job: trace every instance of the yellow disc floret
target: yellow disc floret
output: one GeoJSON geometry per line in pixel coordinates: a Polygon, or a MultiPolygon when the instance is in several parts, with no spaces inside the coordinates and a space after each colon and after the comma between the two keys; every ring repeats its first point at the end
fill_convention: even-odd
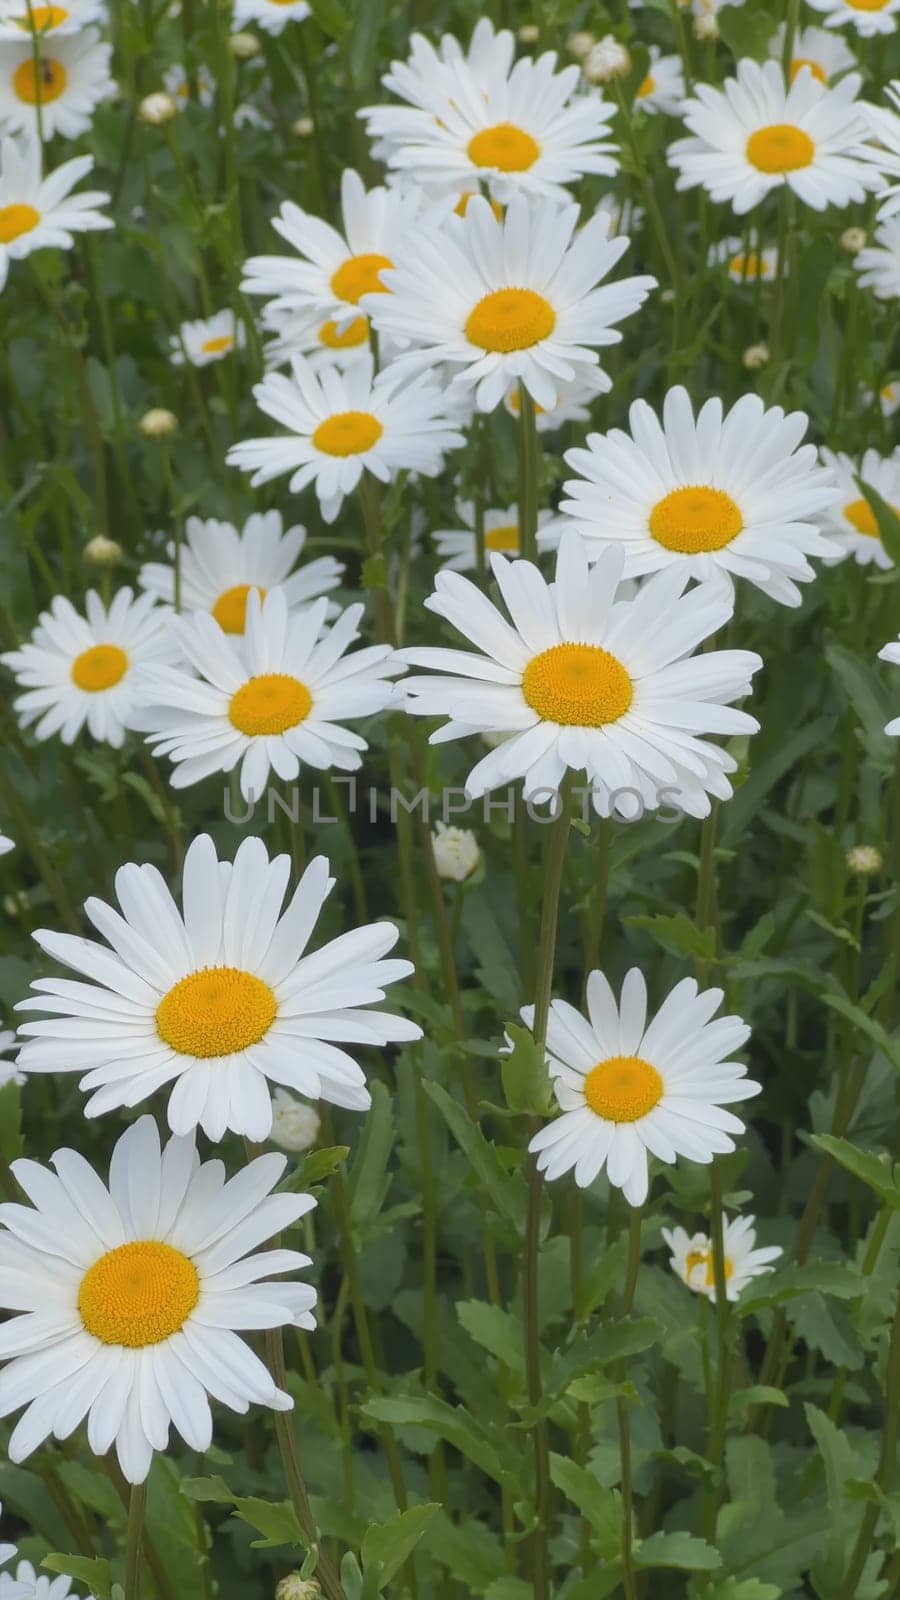
{"type": "Polygon", "coordinates": [[[210,337],[201,344],[201,352],[205,354],[223,354],[229,351],[234,344],[234,337],[229,334],[210,337]]]}
{"type": "Polygon", "coordinates": [[[78,1307],[85,1330],[106,1345],[137,1349],[161,1343],[180,1330],[198,1302],[201,1282],[195,1265],[185,1254],[162,1241],[137,1241],[118,1246],[100,1257],[85,1273],[78,1293],[78,1307]]]}
{"type": "Polygon", "coordinates": [[[110,644],[92,646],[78,655],[71,665],[71,679],[79,689],[89,693],[101,692],[109,689],[118,683],[128,670],[128,656],[120,647],[110,644]]]}
{"type": "Polygon", "coordinates": [[[259,585],[238,584],[220,594],[212,608],[212,615],[224,632],[229,634],[240,635],[245,632],[247,602],[251,590],[255,588],[262,602],[267,591],[259,585]]]}
{"type": "Polygon", "coordinates": [[[652,508],[649,518],[649,528],[654,539],[666,549],[683,554],[698,554],[722,549],[736,538],[744,526],[742,514],[734,500],[724,491],[707,486],[688,486],[670,492],[652,508]]]}
{"type": "Polygon", "coordinates": [[[382,270],[392,268],[394,263],[386,256],[376,253],[367,253],[350,257],[338,267],[331,279],[331,290],[338,299],[356,305],[365,293],[390,293],[380,277],[382,270]]]}
{"type": "Polygon", "coordinates": [[[875,515],[869,502],[863,498],[859,498],[844,507],[843,514],[859,534],[874,538],[879,537],[879,531],[875,515]]]}
{"type": "Polygon", "coordinates": [[[35,105],[39,102],[44,106],[58,99],[66,89],[67,74],[64,66],[59,61],[45,57],[40,57],[35,71],[35,63],[32,57],[18,65],[12,76],[13,89],[19,99],[29,105],[35,105]]]}
{"type": "Polygon", "coordinates": [[[40,32],[57,27],[68,19],[69,13],[67,9],[52,4],[44,6],[33,6],[25,16],[14,19],[19,27],[24,31],[40,32]]]}
{"type": "Polygon", "coordinates": [[[541,154],[540,146],[529,133],[510,123],[501,123],[473,135],[467,147],[467,154],[473,165],[480,168],[490,168],[505,172],[521,172],[530,169],[541,154]]]}
{"type": "Polygon", "coordinates": [[[656,1068],[644,1059],[634,1056],[613,1056],[597,1064],[586,1075],[584,1089],[586,1103],[598,1117],[618,1123],[636,1122],[646,1116],[659,1103],[664,1091],[664,1083],[656,1068]]]}
{"type": "Polygon", "coordinates": [[[520,541],[518,525],[514,523],[497,526],[485,532],[485,548],[491,551],[496,552],[518,553],[520,541]]]}
{"type": "Polygon", "coordinates": [[[303,722],[312,708],[312,695],[304,683],[291,675],[282,673],[268,673],[251,678],[232,696],[229,708],[229,719],[237,730],[250,737],[272,736],[281,734],[303,722]]]}
{"type": "Polygon", "coordinates": [[[556,326],[556,314],[547,300],[535,291],[525,288],[507,288],[494,291],[483,297],[470,313],[465,325],[465,334],[469,342],[488,352],[508,353],[529,348],[550,336],[556,326]]]}
{"type": "Polygon", "coordinates": [[[15,203],[0,207],[0,244],[7,244],[27,233],[33,231],[40,221],[40,213],[28,203],[15,203]]]}
{"type": "Polygon", "coordinates": [[[321,325],[318,331],[318,341],[328,349],[343,350],[357,347],[368,342],[369,334],[368,320],[362,315],[356,317],[339,332],[336,321],[330,319],[321,325]]]}
{"type": "Polygon", "coordinates": [[[791,62],[789,73],[789,82],[792,84],[799,73],[804,67],[809,69],[815,79],[827,86],[828,80],[826,72],[818,63],[811,59],[798,57],[791,62]]]}
{"type": "Polygon", "coordinates": [[[751,134],[746,144],[746,155],[749,162],[761,172],[768,174],[779,174],[807,168],[814,160],[816,147],[812,139],[803,129],[791,124],[775,124],[760,129],[751,134]]]}
{"type": "Polygon", "coordinates": [[[543,720],[566,726],[600,727],[618,720],[630,707],[633,697],[633,685],[629,673],[615,656],[598,646],[563,642],[533,657],[525,669],[522,685],[524,698],[543,720]]]}
{"type": "Polygon", "coordinates": [[[158,1036],[178,1054],[201,1059],[212,1059],[236,1054],[262,1041],[275,1019],[277,1004],[274,994],[267,984],[253,974],[230,966],[205,967],[183,978],[170,989],[158,1005],[155,1018],[158,1036]]]}
{"type": "Polygon", "coordinates": [[[348,411],[335,414],[321,422],[312,434],[312,445],[324,454],[341,457],[364,453],[373,447],[383,435],[383,426],[370,412],[348,411]]]}

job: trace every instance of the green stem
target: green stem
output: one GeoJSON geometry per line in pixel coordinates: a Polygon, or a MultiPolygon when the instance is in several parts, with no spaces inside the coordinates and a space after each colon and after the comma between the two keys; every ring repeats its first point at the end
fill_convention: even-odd
{"type": "MultiPolygon", "coordinates": [[[[879,1466],[874,1480],[885,1498],[890,1495],[895,1478],[898,1437],[898,1426],[900,1422],[900,1292],[898,1294],[888,1351],[886,1374],[885,1417],[879,1466]]],[[[839,1600],[854,1600],[870,1552],[882,1506],[877,1502],[869,1501],[866,1505],[845,1581],[839,1593],[839,1600]]]]}
{"type": "Polygon", "coordinates": [[[720,1490],[720,1478],[724,1453],[732,1372],[731,1349],[731,1320],[727,1289],[724,1231],[725,1225],[720,1164],[714,1159],[710,1168],[710,1194],[712,1258],[715,1293],[715,1311],[717,1340],[716,1391],[710,1402],[710,1420],[707,1456],[716,1474],[707,1499],[705,1518],[706,1535],[710,1540],[714,1537],[720,1490]]]}
{"type": "Polygon", "coordinates": [[[138,1600],[140,1588],[141,1553],[147,1490],[146,1482],[131,1486],[127,1524],[125,1560],[125,1600],[138,1600]]]}
{"type": "Polygon", "coordinates": [[[520,469],[519,548],[522,557],[533,562],[537,562],[538,490],[538,470],[539,448],[534,400],[520,380],[518,391],[520,406],[520,469]]]}
{"type": "Polygon", "coordinates": [[[778,206],[777,252],[775,280],[772,293],[769,333],[770,358],[774,363],[780,356],[780,346],[787,280],[787,259],[789,244],[789,187],[784,184],[779,195],[778,206]]]}
{"type": "MultiPolygon", "coordinates": [[[[342,1585],[319,1541],[319,1534],[297,1455],[295,1435],[290,1412],[276,1411],[273,1413],[276,1436],[289,1495],[298,1522],[312,1544],[317,1546],[316,1576],[327,1600],[345,1600],[342,1585]]],[[[286,1389],[286,1372],[282,1331],[280,1327],[266,1330],[265,1341],[267,1361],[273,1380],[280,1389],[286,1389]]]]}
{"type": "MultiPolygon", "coordinates": [[[[633,1558],[634,1517],[629,1402],[625,1395],[618,1395],[616,1403],[617,1423],[620,1457],[622,1508],[622,1540],[621,1551],[623,1592],[627,1600],[636,1600],[637,1592],[633,1558]]],[[[643,1207],[631,1209],[629,1225],[629,1246],[622,1302],[622,1316],[629,1316],[633,1307],[641,1258],[641,1234],[643,1207]]],[[[624,1374],[620,1371],[620,1381],[624,1374]]]]}

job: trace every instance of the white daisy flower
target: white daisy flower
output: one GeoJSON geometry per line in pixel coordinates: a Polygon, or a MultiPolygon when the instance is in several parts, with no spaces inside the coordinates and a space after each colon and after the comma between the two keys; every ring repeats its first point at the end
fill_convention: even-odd
{"type": "Polygon", "coordinates": [[[585,539],[589,560],[618,543],[624,547],[626,577],[635,577],[667,567],[677,567],[693,579],[745,578],[782,605],[800,605],[799,584],[816,576],[807,556],[833,553],[816,525],[816,518],[835,498],[833,476],[818,465],[816,447],[801,443],[809,423],[806,414],[766,406],[756,394],[745,395],[725,414],[720,399],[707,399],[695,418],[687,391],[677,386],[666,395],[661,422],[646,401],[635,401],[629,411],[630,435],[618,429],[588,436],[587,448],[570,450],[564,459],[580,476],[565,483],[561,508],[585,539]]]}
{"type": "Polygon", "coordinates": [[[23,35],[30,37],[34,33],[42,38],[77,33],[88,24],[105,21],[106,12],[101,0],[66,0],[65,4],[52,3],[28,5],[28,0],[5,0],[0,7],[0,40],[21,40],[23,35]]]}
{"type": "Polygon", "coordinates": [[[321,599],[303,612],[289,614],[284,591],[275,587],[261,603],[258,591],[252,590],[246,606],[246,632],[241,640],[232,640],[207,612],[173,619],[171,628],[191,671],[168,667],[144,671],[141,678],[142,705],[132,718],[132,727],[147,734],[155,755],[170,757],[175,764],[170,782],[178,790],[214,774],[240,769],[240,789],[248,802],[264,793],[272,769],[281,780],[296,781],[302,764],[317,770],[357,771],[368,742],[344,723],[384,710],[394,697],[390,679],[401,669],[388,646],[377,645],[346,655],[349,645],[358,639],[364,605],[352,605],[326,630],[327,600],[321,599]]]}
{"type": "MultiPolygon", "coordinates": [[[[286,311],[271,303],[263,307],[260,319],[263,328],[272,331],[272,337],[265,343],[264,352],[267,370],[288,366],[295,356],[305,357],[314,369],[323,365],[350,366],[371,353],[369,319],[360,313],[340,328],[333,318],[310,317],[308,312],[301,310],[286,311]]],[[[384,351],[381,363],[387,364],[384,351]]]]}
{"type": "Polygon", "coordinates": [[[635,107],[651,114],[661,112],[671,115],[679,115],[685,92],[683,68],[680,56],[674,54],[663,55],[657,45],[651,45],[649,50],[650,60],[647,73],[635,92],[635,107]]]}
{"type": "Polygon", "coordinates": [[[622,335],[613,326],[638,309],[656,282],[651,276],[637,276],[596,287],[623,256],[629,240],[609,237],[607,216],[591,218],[575,235],[579,207],[516,196],[500,222],[484,197],[473,198],[464,217],[451,216],[440,230],[422,234],[416,263],[385,274],[391,296],[367,298],[364,307],[380,330],[415,347],[393,363],[397,371],[429,369],[438,361],[457,369],[453,384],[473,389],[479,410],[494,410],[514,380],[522,383],[538,405],[554,406],[558,383],[594,378],[599,393],[611,387],[611,380],[600,370],[597,348],[620,342],[622,335]]]}
{"type": "MultiPolygon", "coordinates": [[[[474,502],[456,499],[455,509],[462,524],[462,528],[435,530],[432,535],[442,570],[459,572],[475,570],[477,565],[477,546],[474,502]]],[[[504,508],[486,509],[484,513],[484,543],[487,554],[498,552],[514,557],[520,554],[518,507],[514,504],[504,508]]],[[[538,527],[544,530],[545,537],[550,526],[558,521],[552,511],[543,510],[539,512],[538,527]]]]}
{"type": "Polygon", "coordinates": [[[775,278],[778,266],[778,252],[775,246],[762,246],[759,235],[751,230],[746,245],[740,237],[729,237],[711,246],[708,255],[708,266],[720,265],[725,267],[732,282],[740,284],[758,282],[772,282],[775,278]]]}
{"type": "Polygon", "coordinates": [[[854,258],[853,265],[859,276],[859,286],[871,288],[876,298],[883,300],[900,299],[900,214],[879,225],[875,230],[876,245],[864,247],[854,258]]]}
{"type": "MultiPolygon", "coordinates": [[[[30,1561],[20,1561],[17,1566],[15,1577],[9,1572],[0,1573],[0,1600],[67,1600],[71,1590],[71,1580],[63,1574],[52,1578],[46,1574],[38,1574],[30,1561]]],[[[94,1600],[93,1595],[87,1595],[84,1600],[94,1600]]]]}
{"type": "Polygon", "coordinates": [[[374,376],[371,356],[341,373],[336,367],[322,367],[317,373],[303,357],[293,359],[291,377],[271,373],[252,389],[261,411],[292,431],[287,434],[246,440],[229,448],[226,461],[252,474],[253,487],[290,472],[289,488],[294,494],[314,482],[325,522],[335,521],[345,496],[355,491],[365,470],[385,483],[405,469],[434,478],[442,469],[444,453],[463,445],[463,437],[448,421],[440,391],[425,377],[400,387],[393,367],[374,376]]]}
{"type": "Polygon", "coordinates": [[[290,870],[287,854],[270,860],[260,838],[244,838],[232,864],[218,861],[213,841],[205,835],[193,840],[185,859],[182,916],[155,866],[127,864],[115,876],[121,914],[95,897],[86,902],[86,914],[111,946],[41,929],[34,936],[49,957],[90,981],[40,979],[17,1010],[49,1012],[56,1019],[25,1023],[19,1066],[26,1072],[81,1072],[80,1088],[91,1094],[84,1111],[90,1117],[138,1103],[172,1083],[168,1104],[169,1126],[182,1135],[198,1126],[215,1142],[229,1130],[257,1141],[269,1137],[272,1119],[269,1082],[358,1111],[368,1109],[370,1097],[361,1068],[339,1043],[383,1045],[422,1037],[418,1025],[371,1007],[384,998],[384,988],[413,972],[410,961],[382,959],[399,937],[395,925],[380,921],[335,938],[312,954],[304,953],[323,904],[333,885],[324,856],[313,859],[282,914],[290,870]]]}
{"type": "Polygon", "coordinates": [[[833,89],[820,84],[810,70],[801,70],[788,89],[778,63],[740,60],[736,77],[726,81],[721,91],[703,83],[696,86],[696,95],[683,103],[684,120],[692,135],[668,146],[668,161],[679,173],[676,187],[680,190],[702,185],[716,202],[730,201],[737,215],[750,211],[771,191],[787,184],[803,203],[816,210],[863,201],[866,192],[879,186],[861,150],[869,131],[864,107],[855,100],[861,81],[858,73],[847,74],[833,89]]]}
{"type": "Polygon", "coordinates": [[[182,64],[176,63],[167,69],[162,77],[166,92],[174,98],[179,109],[184,109],[191,100],[205,108],[209,108],[215,102],[216,84],[203,66],[195,68],[190,78],[182,64]]]}
{"type": "Polygon", "coordinates": [[[179,333],[170,337],[170,358],[173,365],[180,366],[186,362],[195,367],[203,367],[226,358],[237,349],[242,349],[246,342],[246,333],[242,324],[236,321],[234,313],[231,309],[223,309],[206,319],[198,319],[181,324],[179,333]]]}
{"type": "Polygon", "coordinates": [[[101,41],[98,29],[87,27],[77,33],[50,37],[41,41],[36,64],[32,38],[17,43],[7,39],[0,41],[0,132],[38,134],[37,106],[40,102],[40,126],[44,141],[56,135],[67,138],[77,137],[89,129],[96,107],[116,91],[109,70],[112,46],[101,41]]]}
{"type": "Polygon", "coordinates": [[[205,1452],[213,1440],[209,1396],[244,1415],[251,1403],[288,1411],[293,1403],[238,1332],[282,1327],[314,1328],[315,1290],[306,1282],[269,1278],[309,1267],[311,1258],[292,1249],[257,1250],[259,1245],[295,1223],[316,1204],[309,1194],[271,1193],[288,1163],[276,1153],[259,1156],[228,1182],[221,1161],[199,1162],[193,1138],[171,1138],[161,1151],[155,1120],[145,1114],[119,1138],[112,1154],[108,1188],[81,1155],[64,1147],[51,1158],[52,1171],[32,1160],[16,1160],[11,1168],[32,1205],[0,1205],[0,1304],[15,1314],[0,1327],[0,1355],[9,1361],[0,1376],[0,1415],[26,1408],[10,1436],[9,1455],[15,1463],[24,1460],[48,1438],[67,1439],[86,1418],[88,1445],[97,1456],[114,1446],[124,1475],[131,1484],[145,1481],[155,1451],[166,1451],[172,1425],[192,1450],[205,1452]]]}
{"type": "Polygon", "coordinates": [[[306,0],[235,0],[234,17],[234,30],[238,31],[250,25],[258,25],[266,32],[272,35],[280,35],[289,22],[301,22],[310,15],[310,7],[306,0]]]}
{"type": "MultiPolygon", "coordinates": [[[[739,1016],[725,1016],[712,1020],[724,997],[717,987],[701,992],[693,978],[683,979],[669,994],[654,1018],[647,1024],[647,989],[639,969],[631,968],[623,983],[619,1005],[604,974],[594,970],[587,979],[587,1018],[565,1001],[552,1000],[547,1030],[547,1064],[562,1114],[532,1137],[528,1150],[538,1155],[538,1168],[551,1181],[573,1169],[576,1185],[587,1188],[605,1165],[609,1183],[621,1189],[630,1206],[642,1206],[648,1195],[648,1154],[670,1165],[680,1156],[704,1165],[735,1148],[732,1135],[744,1133],[744,1123],[724,1107],[758,1094],[762,1086],[746,1077],[746,1066],[729,1058],[744,1045],[751,1031],[739,1016]]],[[[523,1020],[532,1027],[534,1007],[522,1008],[523,1020]]]]}
{"type": "MultiPolygon", "coordinates": [[[[891,103],[889,107],[866,106],[870,133],[874,142],[863,152],[883,176],[900,181],[900,79],[893,80],[884,93],[891,103]]],[[[879,187],[878,197],[881,202],[878,214],[880,221],[886,221],[900,212],[900,182],[894,181],[884,188],[879,187]]]]}
{"type": "Polygon", "coordinates": [[[444,34],[436,47],[419,32],[410,37],[410,56],[404,61],[395,60],[380,81],[387,90],[417,109],[427,109],[432,101],[443,67],[449,64],[460,63],[485,94],[498,79],[507,79],[513,67],[516,48],[514,34],[508,29],[496,30],[488,17],[481,17],[475,26],[467,50],[453,34],[444,34]]]}
{"type": "Polygon", "coordinates": [[[874,565],[883,570],[892,568],[894,563],[882,544],[874,512],[858,486],[857,478],[870,486],[900,515],[900,461],[892,457],[882,458],[875,449],[866,449],[860,463],[844,452],[834,452],[822,447],[821,458],[837,480],[838,493],[822,523],[823,531],[830,535],[828,542],[833,563],[851,556],[859,566],[874,565]]]}
{"type": "Polygon", "coordinates": [[[0,661],[12,670],[23,692],[13,703],[23,728],[35,724],[35,736],[42,741],[59,734],[64,744],[71,744],[85,725],[93,738],[119,748],[136,702],[135,673],[139,666],[173,659],[174,652],[163,611],[155,607],[152,595],[134,596],[129,587],[119,589],[107,609],[97,592],[89,591],[85,597],[86,617],[79,614],[65,596],[56,596],[47,612],[42,613],[30,641],[17,650],[0,654],[0,661]]]}
{"type": "Polygon", "coordinates": [[[424,201],[417,191],[406,192],[380,186],[367,191],[357,173],[345,168],[341,181],[342,230],[286,201],[271,225],[296,253],[296,258],[288,255],[256,256],[246,260],[241,287],[247,294],[273,296],[275,310],[301,312],[319,324],[332,322],[337,335],[352,327],[359,333],[359,303],[364,294],[388,294],[381,274],[416,253],[424,201]]]}
{"type": "MultiPolygon", "coordinates": [[[[604,377],[599,368],[594,368],[594,379],[565,384],[557,383],[554,403],[548,406],[534,405],[536,431],[541,434],[554,432],[569,422],[584,423],[590,421],[590,406],[599,393],[603,393],[602,380],[599,387],[596,379],[604,377]]],[[[504,396],[503,406],[512,417],[519,418],[521,413],[521,397],[518,382],[513,382],[504,396]]]]}
{"type": "MultiPolygon", "coordinates": [[[[855,56],[841,36],[813,26],[806,28],[798,28],[794,34],[788,78],[791,84],[803,67],[807,67],[822,85],[830,85],[841,73],[857,68],[858,64],[855,56]]],[[[782,22],[770,39],[769,53],[779,64],[783,61],[786,24],[782,22]]]]}
{"type": "Polygon", "coordinates": [[[517,193],[567,199],[565,187],[589,173],[610,176],[618,172],[617,146],[607,138],[614,109],[595,92],[577,93],[581,68],[574,64],[557,71],[556,52],[546,52],[537,59],[521,58],[511,69],[475,74],[461,57],[435,64],[423,106],[370,106],[361,110],[370,137],[382,142],[383,157],[392,170],[410,175],[415,182],[458,190],[459,185],[486,185],[492,197],[504,203],[517,193]]]}
{"type": "Polygon", "coordinates": [[[825,26],[829,28],[852,26],[864,39],[892,33],[896,30],[898,15],[900,11],[900,0],[807,0],[812,10],[825,14],[825,26]]]}
{"type": "MultiPolygon", "coordinates": [[[[878,658],[896,666],[900,666],[900,636],[895,640],[888,643],[878,652],[878,658]]],[[[900,736],[900,715],[886,723],[884,731],[888,736],[900,736]]]]}
{"type": "Polygon", "coordinates": [[[407,648],[397,653],[404,661],[431,669],[436,675],[405,679],[410,713],[450,719],[432,738],[432,744],[478,733],[507,732],[514,735],[474,766],[465,785],[471,799],[523,777],[525,797],[552,798],[568,770],[586,771],[596,811],[629,816],[672,803],[694,816],[708,815],[710,793],[725,799],[732,793],[726,774],[736,769],[733,759],[704,733],[753,733],[759,724],[728,703],[747,694],[761,658],[745,651],[710,651],[690,660],[691,652],[732,616],[733,600],[722,582],[704,583],[685,595],[688,570],[668,570],[647,581],[635,599],[615,599],[623,555],[613,548],[589,571],[584,543],[574,531],[562,535],[554,583],[549,585],[534,565],[493,555],[491,567],[513,623],[473,584],[456,573],[440,572],[425,606],[471,640],[481,653],[442,648],[407,648]]]}
{"type": "MultiPolygon", "coordinates": [[[[216,519],[187,518],[181,552],[181,602],[184,612],[208,611],[226,634],[238,635],[244,632],[247,597],[254,588],[264,597],[271,588],[280,587],[289,608],[305,607],[339,585],[345,567],[333,557],[324,555],[296,568],[308,535],[302,524],[284,530],[280,512],[252,513],[239,533],[233,525],[216,519]]],[[[140,587],[171,607],[175,600],[174,543],[166,547],[171,564],[145,563],[137,574],[140,587]]]]}
{"type": "MultiPolygon", "coordinates": [[[[737,1302],[742,1291],[752,1280],[773,1270],[772,1264],[783,1255],[781,1247],[756,1247],[755,1216],[724,1218],[724,1274],[726,1282],[726,1297],[729,1302],[737,1302]]],[[[700,1231],[690,1236],[680,1225],[672,1229],[662,1228],[662,1237],[670,1250],[670,1267],[692,1291],[706,1295],[715,1304],[716,1298],[713,1245],[709,1237],[700,1231]]]]}
{"type": "MultiPolygon", "coordinates": [[[[20,1085],[24,1084],[25,1080],[24,1074],[20,1073],[14,1063],[2,1059],[16,1048],[16,1038],[15,1033],[9,1030],[0,1030],[0,1088],[11,1082],[20,1085]]],[[[0,1545],[0,1565],[6,1558],[2,1555],[3,1550],[12,1548],[0,1545]]]]}
{"type": "Polygon", "coordinates": [[[95,190],[72,195],[71,190],[93,167],[93,158],[85,156],[65,163],[43,179],[41,149],[36,140],[28,136],[24,141],[8,138],[0,139],[0,291],[5,287],[10,261],[23,259],[37,250],[48,248],[72,249],[75,233],[110,228],[114,224],[96,208],[110,200],[107,194],[95,190]]]}
{"type": "Polygon", "coordinates": [[[893,415],[900,409],[900,382],[895,381],[882,386],[879,392],[879,399],[882,415],[886,417],[893,415]]]}

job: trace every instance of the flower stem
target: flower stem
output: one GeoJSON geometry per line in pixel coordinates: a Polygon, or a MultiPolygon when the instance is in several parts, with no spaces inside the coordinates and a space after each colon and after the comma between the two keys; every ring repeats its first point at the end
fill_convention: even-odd
{"type": "Polygon", "coordinates": [[[874,1481],[881,1492],[881,1498],[866,1503],[856,1542],[844,1583],[839,1594],[839,1600],[854,1600],[872,1546],[878,1520],[884,1501],[890,1496],[896,1472],[898,1429],[900,1422],[900,1292],[898,1294],[887,1357],[885,1388],[885,1417],[879,1465],[874,1481]]]}
{"type": "Polygon", "coordinates": [[[719,1500],[719,1482],[724,1452],[732,1371],[731,1352],[731,1317],[728,1303],[724,1238],[724,1213],[720,1164],[714,1159],[710,1168],[710,1200],[712,1259],[715,1293],[715,1312],[717,1335],[716,1390],[710,1402],[710,1417],[707,1456],[716,1474],[710,1489],[705,1510],[706,1536],[713,1539],[719,1500]]]}
{"type": "Polygon", "coordinates": [[[147,1491],[146,1482],[131,1486],[127,1524],[125,1560],[125,1600],[138,1600],[140,1589],[141,1552],[147,1491]]]}
{"type": "Polygon", "coordinates": [[[519,549],[522,557],[533,562],[537,562],[538,490],[538,457],[539,449],[534,401],[521,380],[518,389],[520,408],[520,466],[519,549]]]}
{"type": "MultiPolygon", "coordinates": [[[[625,1600],[636,1600],[637,1593],[633,1559],[633,1544],[634,1524],[629,1402],[625,1395],[619,1395],[616,1402],[617,1424],[619,1442],[622,1504],[622,1584],[625,1600]]],[[[631,1209],[629,1228],[629,1245],[621,1315],[628,1317],[633,1307],[641,1256],[641,1232],[643,1207],[631,1209]]]]}
{"type": "MultiPolygon", "coordinates": [[[[315,1519],[299,1463],[290,1412],[276,1411],[273,1413],[276,1436],[289,1495],[297,1520],[306,1536],[317,1549],[316,1575],[327,1600],[345,1600],[343,1588],[338,1577],[320,1543],[315,1519]]],[[[266,1330],[265,1345],[268,1366],[275,1384],[283,1390],[286,1385],[286,1371],[282,1331],[280,1327],[266,1330]]]]}

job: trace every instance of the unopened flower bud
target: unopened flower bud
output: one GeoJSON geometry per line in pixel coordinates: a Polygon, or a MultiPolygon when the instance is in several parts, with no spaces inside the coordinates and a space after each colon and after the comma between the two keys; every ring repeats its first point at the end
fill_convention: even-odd
{"type": "Polygon", "coordinates": [[[103,534],[97,534],[86,543],[83,552],[83,558],[92,565],[104,567],[112,567],[121,562],[124,556],[123,548],[119,543],[103,534]]]}
{"type": "Polygon", "coordinates": [[[261,50],[260,42],[253,33],[240,31],[231,35],[229,42],[229,47],[233,56],[238,60],[249,60],[260,54],[261,50]]]}
{"type": "Polygon", "coordinates": [[[695,18],[693,28],[694,36],[699,40],[714,41],[720,37],[720,31],[717,19],[713,12],[703,12],[695,18]]]}
{"type": "Polygon", "coordinates": [[[843,232],[840,237],[840,244],[843,250],[851,255],[856,255],[865,247],[867,239],[866,231],[859,227],[850,227],[843,232]]]}
{"type": "Polygon", "coordinates": [[[319,1585],[315,1580],[303,1578],[299,1572],[295,1572],[288,1575],[277,1583],[275,1594],[275,1600],[321,1600],[322,1592],[319,1585]]]}
{"type": "Polygon", "coordinates": [[[292,125],[292,130],[295,135],[301,138],[307,138],[312,136],[315,131],[315,123],[312,117],[306,116],[300,116],[292,125]]]}
{"type": "Polygon", "coordinates": [[[631,61],[628,50],[612,34],[608,34],[591,49],[583,65],[584,75],[593,83],[605,83],[626,75],[630,69],[631,61]]]}
{"type": "Polygon", "coordinates": [[[669,305],[674,304],[676,298],[674,289],[670,287],[660,290],[659,299],[662,304],[669,305]]]}
{"type": "Polygon", "coordinates": [[[863,876],[871,876],[879,873],[883,864],[883,858],[879,850],[873,846],[865,845],[856,845],[847,850],[845,859],[847,867],[850,871],[863,876]]]}
{"type": "Polygon", "coordinates": [[[587,31],[575,31],[567,41],[567,50],[574,58],[582,60],[586,58],[596,43],[595,36],[587,31]]]}
{"type": "Polygon", "coordinates": [[[177,431],[178,425],[178,420],[174,413],[164,408],[152,408],[143,415],[138,424],[139,431],[146,437],[154,439],[168,437],[177,431]]]}
{"type": "Polygon", "coordinates": [[[767,364],[770,358],[770,353],[768,345],[764,343],[759,343],[746,348],[742,356],[742,362],[745,368],[750,371],[759,370],[767,364]]]}
{"type": "Polygon", "coordinates": [[[473,874],[481,859],[481,852],[475,834],[470,830],[447,825],[439,821],[432,836],[432,845],[437,872],[441,879],[456,882],[463,882],[473,874]]]}
{"type": "Polygon", "coordinates": [[[309,1149],[316,1141],[320,1128],[320,1117],[313,1107],[305,1104],[283,1089],[277,1088],[272,1097],[273,1120],[271,1135],[272,1142],[288,1152],[299,1153],[309,1149]]]}
{"type": "Polygon", "coordinates": [[[157,91],[148,95],[141,100],[137,110],[138,119],[150,125],[163,125],[177,116],[178,108],[174,97],[165,91],[157,91]]]}
{"type": "Polygon", "coordinates": [[[532,44],[537,42],[540,36],[540,28],[535,24],[524,24],[518,28],[518,39],[525,44],[532,44]]]}

